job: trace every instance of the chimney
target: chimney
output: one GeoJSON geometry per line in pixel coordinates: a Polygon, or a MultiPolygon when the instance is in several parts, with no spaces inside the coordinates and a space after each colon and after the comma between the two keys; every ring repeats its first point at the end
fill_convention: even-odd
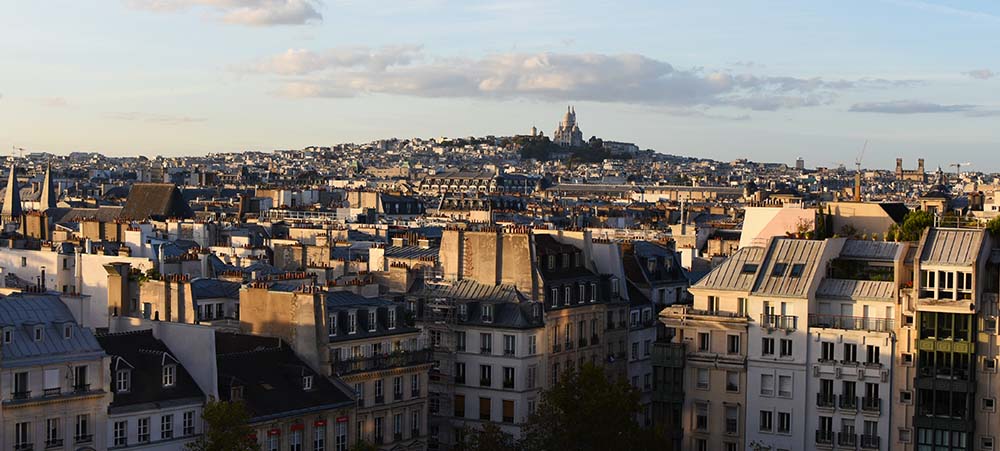
{"type": "Polygon", "coordinates": [[[430,247],[430,242],[427,238],[422,238],[417,240],[418,246],[419,248],[424,249],[429,249],[430,247]]]}
{"type": "Polygon", "coordinates": [[[861,202],[861,174],[860,170],[856,172],[855,177],[854,200],[856,202],[861,202]]]}
{"type": "Polygon", "coordinates": [[[395,237],[391,240],[393,248],[394,247],[402,247],[406,245],[406,243],[405,238],[401,237],[395,237]]]}

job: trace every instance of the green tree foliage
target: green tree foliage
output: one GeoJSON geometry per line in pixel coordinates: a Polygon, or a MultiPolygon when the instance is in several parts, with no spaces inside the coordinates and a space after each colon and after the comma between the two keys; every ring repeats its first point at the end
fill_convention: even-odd
{"type": "Polygon", "coordinates": [[[997,216],[987,222],[985,228],[996,238],[1000,238],[1000,216],[997,216]]]}
{"type": "Polygon", "coordinates": [[[635,420],[640,408],[638,392],[622,378],[611,382],[602,368],[586,363],[575,371],[567,371],[555,386],[543,392],[538,409],[529,418],[523,430],[522,448],[526,451],[547,451],[570,450],[574,451],[663,449],[668,443],[651,438],[651,433],[642,429],[635,420]]]}
{"type": "Polygon", "coordinates": [[[899,241],[915,241],[919,240],[923,230],[933,225],[934,221],[933,214],[927,211],[917,210],[913,210],[906,214],[902,223],[897,226],[895,225],[891,226],[885,235],[886,240],[899,241]]]}
{"type": "Polygon", "coordinates": [[[509,451],[518,449],[518,445],[512,435],[503,431],[501,427],[493,423],[485,423],[481,429],[466,429],[463,435],[466,442],[460,445],[461,451],[509,451]]]}
{"type": "Polygon", "coordinates": [[[379,451],[378,447],[371,443],[366,441],[359,441],[354,444],[350,449],[350,451],[379,451]]]}
{"type": "Polygon", "coordinates": [[[253,430],[248,424],[250,414],[241,402],[232,402],[210,401],[205,407],[202,415],[205,422],[205,432],[196,440],[186,445],[187,451],[259,451],[259,446],[251,436],[253,430]]]}

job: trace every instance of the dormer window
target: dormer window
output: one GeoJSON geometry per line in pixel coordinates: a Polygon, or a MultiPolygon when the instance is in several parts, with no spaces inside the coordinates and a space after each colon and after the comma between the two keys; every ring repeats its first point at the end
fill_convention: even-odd
{"type": "Polygon", "coordinates": [[[127,369],[121,369],[116,371],[116,393],[126,393],[130,391],[131,383],[131,370],[127,369]]]}
{"type": "Polygon", "coordinates": [[[467,305],[465,304],[459,304],[458,309],[458,313],[460,321],[461,320],[465,320],[467,317],[467,305]]]}
{"type": "Polygon", "coordinates": [[[388,329],[395,329],[396,325],[396,312],[395,308],[389,308],[387,311],[387,325],[388,329]]]}
{"type": "Polygon", "coordinates": [[[329,314],[328,321],[328,336],[336,336],[337,332],[337,326],[336,322],[337,318],[337,313],[329,314]]]}
{"type": "Polygon", "coordinates": [[[482,321],[485,323],[491,323],[493,319],[493,305],[489,304],[483,304],[482,315],[482,321]]]}
{"type": "Polygon", "coordinates": [[[35,342],[36,341],[42,341],[43,335],[43,326],[39,325],[35,326],[34,326],[33,332],[35,342]]]}
{"type": "Polygon", "coordinates": [[[72,325],[70,324],[64,324],[63,327],[63,335],[64,339],[68,339],[72,338],[72,325]]]}
{"type": "Polygon", "coordinates": [[[647,261],[647,266],[648,272],[652,273],[655,272],[656,268],[656,258],[648,258],[647,261]]]}
{"type": "Polygon", "coordinates": [[[804,273],[805,265],[806,264],[798,263],[792,265],[790,275],[792,277],[799,277],[804,273]]]}
{"type": "Polygon", "coordinates": [[[9,344],[12,342],[13,334],[13,330],[9,327],[3,329],[3,344],[9,344]]]}
{"type": "Polygon", "coordinates": [[[620,289],[619,285],[618,280],[615,276],[610,279],[611,283],[611,287],[612,295],[617,296],[619,295],[619,291],[620,289]]]}
{"type": "Polygon", "coordinates": [[[771,276],[776,277],[780,277],[784,275],[787,267],[787,263],[775,263],[772,269],[771,276]]]}
{"type": "Polygon", "coordinates": [[[548,255],[548,269],[553,270],[551,269],[555,269],[555,265],[556,265],[555,261],[556,259],[555,255],[548,255]]]}
{"type": "Polygon", "coordinates": [[[356,312],[348,312],[348,334],[355,334],[357,331],[357,317],[356,312]]]}
{"type": "Polygon", "coordinates": [[[303,390],[306,391],[311,390],[313,387],[313,376],[311,375],[306,375],[308,376],[303,376],[302,381],[303,390]]]}
{"type": "Polygon", "coordinates": [[[368,311],[368,332],[375,332],[377,324],[376,319],[376,311],[373,309],[368,311]]]}
{"type": "Polygon", "coordinates": [[[597,283],[591,283],[590,286],[590,302],[596,302],[597,287],[597,283]]]}
{"type": "Polygon", "coordinates": [[[163,367],[162,376],[162,383],[163,387],[173,387],[176,382],[176,365],[172,364],[168,364],[163,367]]]}
{"type": "Polygon", "coordinates": [[[552,288],[551,291],[551,303],[552,307],[556,307],[559,306],[559,292],[558,288],[552,288]]]}
{"type": "Polygon", "coordinates": [[[230,389],[230,401],[239,401],[243,399],[243,386],[232,386],[230,389]]]}
{"type": "Polygon", "coordinates": [[[536,320],[541,318],[541,305],[537,303],[533,303],[532,307],[533,311],[533,316],[536,320]]]}
{"type": "Polygon", "coordinates": [[[582,257],[580,252],[576,252],[574,255],[574,266],[578,268],[583,266],[582,265],[582,257]]]}
{"type": "Polygon", "coordinates": [[[562,267],[565,268],[569,268],[570,266],[570,254],[563,254],[562,262],[563,261],[562,267]]]}

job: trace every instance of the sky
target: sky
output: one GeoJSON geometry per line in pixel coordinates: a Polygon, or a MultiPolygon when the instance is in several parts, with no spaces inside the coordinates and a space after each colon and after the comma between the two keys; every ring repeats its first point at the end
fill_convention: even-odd
{"type": "Polygon", "coordinates": [[[790,163],[802,156],[808,167],[853,165],[867,139],[862,165],[890,169],[898,156],[910,167],[922,156],[930,168],[964,162],[981,171],[1000,169],[1000,2],[927,0],[749,1],[343,0],[0,0],[0,155],[18,147],[30,152],[98,151],[107,155],[201,155],[212,152],[283,149],[390,138],[524,134],[534,125],[550,136],[569,105],[574,105],[583,136],[630,142],[665,153],[728,160],[739,158],[790,163]]]}

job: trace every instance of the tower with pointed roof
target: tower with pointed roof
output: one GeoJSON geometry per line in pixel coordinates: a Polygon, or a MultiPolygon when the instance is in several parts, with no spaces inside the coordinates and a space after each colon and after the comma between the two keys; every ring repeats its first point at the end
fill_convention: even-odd
{"type": "Polygon", "coordinates": [[[23,212],[22,204],[19,187],[17,183],[16,174],[16,166],[12,163],[10,167],[8,182],[6,187],[3,206],[0,212],[0,219],[3,223],[20,222],[23,212]]]}
{"type": "Polygon", "coordinates": [[[53,186],[51,180],[51,162],[47,166],[42,186],[41,196],[39,200],[38,210],[43,212],[56,207],[56,198],[53,186]]]}

